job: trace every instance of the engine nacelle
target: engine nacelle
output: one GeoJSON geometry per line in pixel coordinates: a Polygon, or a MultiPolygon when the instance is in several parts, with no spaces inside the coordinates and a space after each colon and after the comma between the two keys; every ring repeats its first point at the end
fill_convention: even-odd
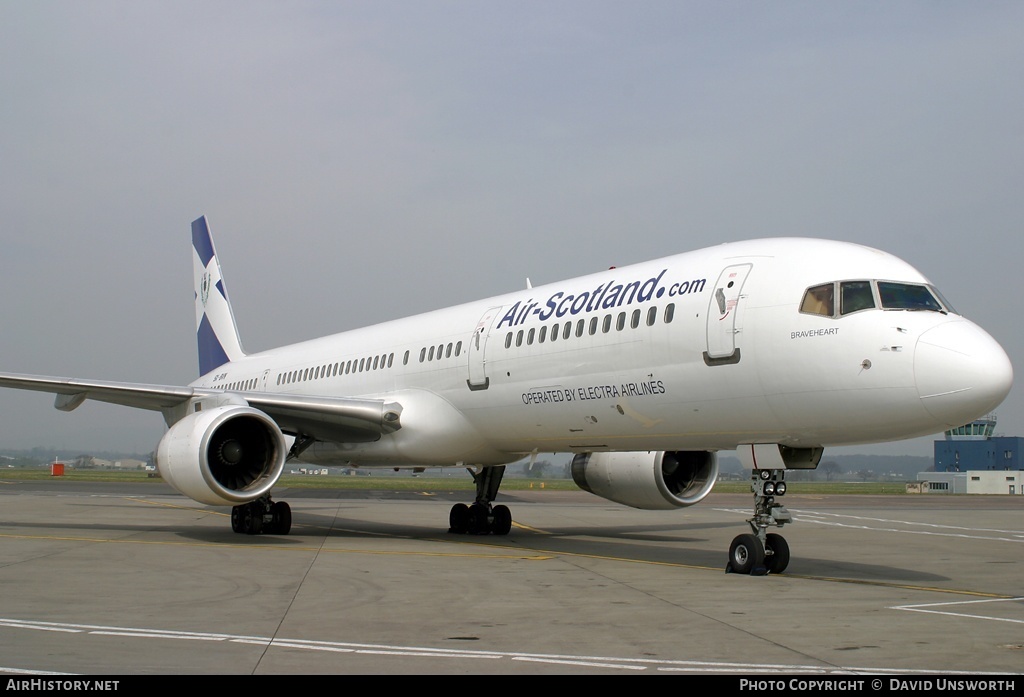
{"type": "Polygon", "coordinates": [[[581,453],[574,456],[571,466],[572,477],[580,488],[611,501],[644,510],[668,510],[697,504],[709,494],[718,476],[717,453],[704,451],[673,451],[667,452],[649,451],[645,452],[611,452],[581,453]]]}
{"type": "Polygon", "coordinates": [[[282,474],[288,450],[282,433],[275,422],[266,414],[249,406],[227,405],[192,413],[175,423],[162,438],[156,451],[156,464],[163,479],[177,491],[199,502],[211,505],[236,505],[250,502],[269,492],[282,474]]]}

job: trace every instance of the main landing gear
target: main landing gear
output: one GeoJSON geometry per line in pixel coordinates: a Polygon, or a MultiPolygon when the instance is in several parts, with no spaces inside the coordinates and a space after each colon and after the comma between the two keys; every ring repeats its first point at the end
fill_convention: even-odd
{"type": "Polygon", "coordinates": [[[511,531],[512,519],[510,510],[504,505],[491,506],[492,502],[496,497],[506,466],[485,467],[479,471],[469,470],[476,485],[476,501],[469,505],[458,503],[452,507],[449,519],[450,524],[449,533],[485,535],[483,534],[506,535],[511,531]]]}
{"type": "Polygon", "coordinates": [[[263,533],[268,534],[287,535],[291,529],[292,517],[289,504],[285,502],[273,502],[268,494],[250,503],[234,506],[231,513],[231,524],[233,532],[254,535],[263,533]]]}
{"type": "Polygon", "coordinates": [[[770,470],[760,469],[752,471],[751,486],[754,496],[754,516],[748,520],[752,533],[742,534],[736,537],[731,544],[726,572],[756,575],[775,574],[782,573],[788,565],[790,558],[789,545],[780,534],[765,532],[770,525],[780,527],[792,521],[792,516],[782,504],[775,502],[775,497],[784,495],[786,488],[784,480],[785,470],[770,470]]]}

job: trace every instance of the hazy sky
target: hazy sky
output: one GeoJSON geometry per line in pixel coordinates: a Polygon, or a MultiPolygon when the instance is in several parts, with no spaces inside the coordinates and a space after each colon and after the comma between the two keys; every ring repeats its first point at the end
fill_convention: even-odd
{"type": "MultiPolygon", "coordinates": [[[[252,351],[516,289],[659,256],[750,237],[794,235],[852,240],[892,252],[919,268],[962,313],[979,323],[1005,346],[1018,372],[1018,384],[998,412],[1004,435],[1024,435],[1020,266],[1024,252],[1024,2],[739,2],[467,1],[193,2],[0,0],[0,332],[0,371],[185,385],[197,376],[189,223],[203,213],[209,217],[246,349],[252,351]]],[[[55,411],[49,394],[0,390],[0,447],[151,451],[165,429],[160,414],[88,402],[71,415],[55,411]]],[[[932,455],[932,438],[832,451],[932,455]]]]}

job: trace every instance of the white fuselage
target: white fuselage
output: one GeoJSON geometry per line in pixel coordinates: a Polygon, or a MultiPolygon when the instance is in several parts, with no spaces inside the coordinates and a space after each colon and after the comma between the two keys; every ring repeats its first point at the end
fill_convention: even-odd
{"type": "Polygon", "coordinates": [[[817,284],[854,280],[879,280],[928,285],[927,279],[899,258],[858,245],[809,239],[784,238],[730,244],[615,269],[250,355],[202,376],[193,387],[384,399],[402,404],[402,428],[371,443],[318,443],[301,455],[304,460],[379,465],[501,464],[534,452],[720,450],[754,442],[810,447],[886,441],[931,434],[969,421],[997,406],[1009,390],[1013,373],[1005,353],[985,331],[953,312],[871,309],[833,317],[800,311],[805,291],[817,284]]]}

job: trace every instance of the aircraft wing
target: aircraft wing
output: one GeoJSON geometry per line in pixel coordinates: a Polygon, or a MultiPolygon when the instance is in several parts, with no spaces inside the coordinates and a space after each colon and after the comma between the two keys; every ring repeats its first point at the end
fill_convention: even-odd
{"type": "Polygon", "coordinates": [[[84,380],[61,377],[0,373],[0,387],[56,393],[55,408],[64,411],[71,411],[87,399],[151,410],[160,410],[177,406],[195,396],[195,390],[189,387],[154,385],[104,381],[84,380]]]}
{"type": "MultiPolygon", "coordinates": [[[[294,395],[248,391],[231,393],[245,400],[251,407],[261,410],[275,420],[283,432],[312,437],[318,440],[342,442],[364,442],[376,440],[382,435],[400,429],[401,406],[396,403],[372,399],[294,395]]],[[[70,412],[88,399],[136,408],[160,411],[177,407],[191,399],[225,395],[222,391],[188,387],[76,379],[61,377],[0,373],[0,387],[55,393],[55,408],[70,412]]]]}

